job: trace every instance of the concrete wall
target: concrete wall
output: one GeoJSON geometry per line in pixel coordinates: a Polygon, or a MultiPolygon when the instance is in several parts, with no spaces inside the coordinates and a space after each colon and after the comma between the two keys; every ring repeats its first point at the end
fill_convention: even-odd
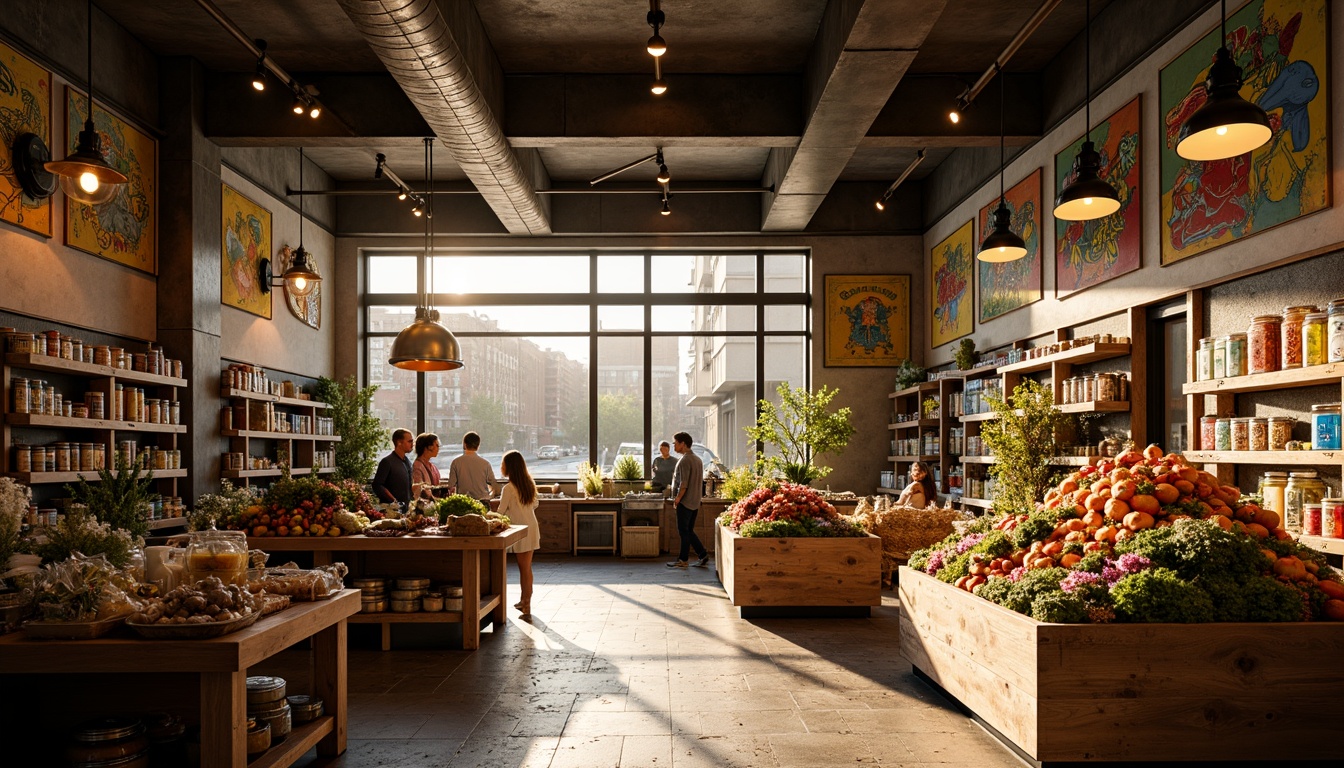
{"type": "MultiPolygon", "coordinates": [[[[1177,295],[1192,287],[1212,285],[1281,264],[1340,249],[1344,224],[1344,208],[1339,203],[1344,176],[1339,167],[1332,168],[1335,205],[1329,209],[1165,267],[1160,266],[1160,204],[1158,143],[1161,139],[1161,116],[1158,110],[1158,80],[1160,68],[1219,23],[1215,6],[1096,96],[1092,108],[1094,118],[1103,118],[1141,94],[1143,135],[1141,148],[1142,232],[1142,269],[1060,300],[1054,297],[1055,224],[1048,214],[1043,219],[1044,300],[974,328],[973,336],[979,349],[987,349],[1177,295]]],[[[1056,193],[1053,170],[1055,153],[1084,133],[1084,119],[1080,111],[1008,164],[1007,179],[1018,180],[1037,167],[1045,167],[1043,196],[1047,210],[1056,193]]],[[[954,207],[924,234],[924,274],[930,269],[929,250],[998,195],[997,178],[954,207]]],[[[1344,133],[1344,59],[1332,57],[1331,142],[1337,148],[1344,133]]],[[[927,334],[923,338],[927,364],[948,363],[953,357],[955,343],[931,349],[927,334]]],[[[1344,13],[1331,13],[1331,39],[1344,39],[1344,13]]],[[[1334,272],[1334,286],[1340,287],[1339,271],[1334,272]]],[[[1310,282],[1299,284],[1305,293],[1310,282]]]]}
{"type": "MultiPolygon", "coordinates": [[[[909,274],[911,278],[911,300],[912,350],[917,357],[926,332],[920,238],[915,236],[777,236],[637,237],[583,237],[581,243],[559,238],[438,237],[438,247],[473,248],[543,249],[561,247],[694,249],[792,247],[812,250],[813,303],[818,317],[824,304],[824,274],[909,274]]],[[[841,390],[835,404],[852,408],[856,433],[841,458],[827,461],[835,471],[818,485],[872,494],[882,469],[890,469],[888,455],[890,400],[886,395],[895,388],[893,368],[823,368],[824,341],[819,328],[815,328],[812,349],[812,387],[827,385],[841,390]]],[[[357,238],[340,237],[336,246],[336,269],[342,276],[337,300],[343,311],[335,319],[337,376],[363,376],[360,295],[363,283],[361,251],[365,249],[403,248],[414,254],[424,243],[416,237],[357,238]]]]}

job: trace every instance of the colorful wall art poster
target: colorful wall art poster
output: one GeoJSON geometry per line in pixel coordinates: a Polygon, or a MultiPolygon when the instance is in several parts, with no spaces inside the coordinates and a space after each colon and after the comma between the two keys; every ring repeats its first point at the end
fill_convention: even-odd
{"type": "Polygon", "coordinates": [[[272,317],[272,304],[270,292],[262,290],[260,264],[271,252],[272,214],[225,183],[222,190],[221,300],[224,305],[232,306],[268,319],[272,317]]]}
{"type": "Polygon", "coordinates": [[[1323,0],[1253,0],[1228,17],[1227,46],[1244,79],[1241,96],[1267,110],[1272,131],[1270,141],[1252,152],[1223,160],[1203,162],[1185,161],[1174,151],[1182,123],[1206,102],[1204,82],[1221,39],[1217,27],[1160,71],[1160,104],[1163,130],[1161,152],[1161,264],[1166,265],[1331,206],[1329,147],[1330,126],[1327,3],[1323,0]]]}
{"type": "Polygon", "coordinates": [[[909,357],[910,337],[910,275],[825,275],[825,366],[895,366],[909,357]]]}
{"type": "MultiPolygon", "coordinates": [[[[1088,221],[1056,221],[1056,291],[1057,299],[1141,268],[1140,144],[1140,98],[1136,98],[1091,129],[1090,136],[1101,159],[1100,178],[1106,181],[1116,190],[1120,203],[1120,209],[1109,216],[1088,221]]],[[[1073,162],[1086,138],[1081,137],[1055,156],[1056,190],[1062,189],[1074,179],[1073,162]]]]}
{"type": "Polygon", "coordinates": [[[23,193],[16,170],[16,161],[12,154],[17,149],[16,142],[31,133],[47,147],[51,148],[51,73],[0,42],[0,141],[0,220],[46,236],[52,236],[52,207],[50,198],[35,200],[23,193]]]}
{"type": "Polygon", "coordinates": [[[937,347],[972,333],[974,321],[972,304],[974,275],[972,264],[974,260],[973,221],[969,221],[933,248],[931,254],[931,299],[932,315],[930,323],[932,346],[937,347]]]}
{"type": "MultiPolygon", "coordinates": [[[[66,245],[156,275],[157,208],[156,143],[152,138],[94,103],[94,125],[101,138],[101,146],[106,161],[129,178],[108,202],[93,206],[66,199],[66,245]]],[[[88,101],[86,96],[66,86],[66,155],[75,150],[79,134],[87,118],[88,101]]]]}
{"type": "MultiPolygon", "coordinates": [[[[1038,168],[1020,182],[1005,191],[1004,201],[1010,212],[1011,230],[1024,240],[1027,250],[1026,257],[1011,262],[994,263],[977,260],[978,282],[977,294],[978,320],[982,324],[1006,313],[1042,299],[1041,211],[1042,199],[1042,170],[1038,168]]],[[[980,211],[978,229],[983,239],[992,229],[991,215],[1000,203],[997,197],[980,211]]]]}

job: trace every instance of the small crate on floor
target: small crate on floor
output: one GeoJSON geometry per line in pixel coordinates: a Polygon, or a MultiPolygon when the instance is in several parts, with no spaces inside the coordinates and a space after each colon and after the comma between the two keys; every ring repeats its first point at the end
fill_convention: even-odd
{"type": "Polygon", "coordinates": [[[622,538],[621,553],[623,557],[656,557],[660,554],[659,541],[659,528],[655,526],[623,526],[621,530],[622,538]]]}

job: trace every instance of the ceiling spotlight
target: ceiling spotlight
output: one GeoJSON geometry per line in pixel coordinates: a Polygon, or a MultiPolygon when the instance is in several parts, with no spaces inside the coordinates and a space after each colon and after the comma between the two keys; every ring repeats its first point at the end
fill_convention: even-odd
{"type": "Polygon", "coordinates": [[[646,49],[651,56],[659,57],[665,54],[667,50],[666,41],[658,34],[656,33],[648,39],[646,49]]]}
{"type": "Polygon", "coordinates": [[[309,104],[309,116],[313,119],[319,118],[322,112],[321,106],[315,100],[309,104]]]}
{"type": "Polygon", "coordinates": [[[952,109],[948,115],[948,119],[954,124],[959,123],[960,119],[960,112],[956,109],[952,109]]]}
{"type": "Polygon", "coordinates": [[[417,217],[421,217],[423,215],[423,211],[421,206],[418,202],[412,209],[412,214],[417,217]]]}
{"type": "Polygon", "coordinates": [[[658,78],[651,84],[651,92],[655,95],[662,95],[667,91],[668,87],[666,82],[663,78],[658,78]]]}
{"type": "Polygon", "coordinates": [[[306,110],[306,105],[302,96],[296,93],[291,109],[297,115],[302,115],[306,110]]]}
{"type": "Polygon", "coordinates": [[[265,50],[267,46],[265,40],[258,39],[254,41],[260,52],[256,66],[254,76],[251,82],[252,86],[256,91],[261,92],[265,90],[266,84],[265,50]]]}
{"type": "Polygon", "coordinates": [[[668,198],[664,197],[662,207],[660,213],[664,216],[668,216],[671,212],[668,198]]]}
{"type": "Polygon", "coordinates": [[[875,206],[878,211],[885,211],[885,203],[883,198],[875,202],[875,206]]]}
{"type": "Polygon", "coordinates": [[[407,199],[408,195],[406,188],[402,187],[399,191],[397,197],[398,201],[403,201],[407,199]]]}
{"type": "Polygon", "coordinates": [[[379,152],[376,156],[376,165],[373,177],[375,179],[380,179],[384,177],[383,168],[385,161],[385,155],[379,152]]]}

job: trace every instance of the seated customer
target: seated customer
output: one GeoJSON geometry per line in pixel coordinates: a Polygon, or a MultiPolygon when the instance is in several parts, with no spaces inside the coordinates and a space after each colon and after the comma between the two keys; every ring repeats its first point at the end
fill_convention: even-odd
{"type": "Polygon", "coordinates": [[[922,462],[916,461],[911,466],[910,475],[911,481],[903,491],[897,502],[901,506],[908,506],[922,509],[937,502],[937,490],[927,466],[922,462]]]}
{"type": "Polygon", "coordinates": [[[465,494],[485,503],[489,501],[493,493],[493,486],[497,484],[493,469],[488,461],[477,454],[480,444],[480,436],[474,432],[468,432],[463,438],[463,455],[457,457],[450,464],[448,483],[455,493],[465,494]]]}

